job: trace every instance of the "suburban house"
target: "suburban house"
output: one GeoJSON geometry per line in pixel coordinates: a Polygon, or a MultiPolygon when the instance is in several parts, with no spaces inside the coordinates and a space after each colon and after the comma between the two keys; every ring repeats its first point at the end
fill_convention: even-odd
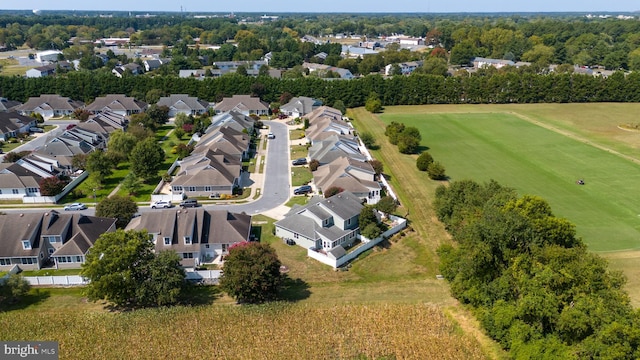
{"type": "Polygon", "coordinates": [[[267,61],[220,61],[212,63],[214,67],[224,72],[235,72],[239,66],[244,66],[248,70],[259,70],[263,65],[267,65],[267,61]]]}
{"type": "Polygon", "coordinates": [[[188,78],[192,77],[197,79],[202,80],[205,78],[206,74],[206,70],[202,69],[196,69],[192,70],[179,70],[179,77],[182,78],[188,78]]]}
{"type": "Polygon", "coordinates": [[[395,64],[389,64],[385,66],[385,75],[388,76],[392,75],[394,66],[396,66],[397,65],[400,69],[402,75],[408,75],[412,73],[418,68],[422,67],[424,62],[422,61],[409,61],[411,62],[406,62],[395,64]]]}
{"type": "Polygon", "coordinates": [[[92,103],[87,105],[84,109],[90,112],[96,114],[108,111],[122,116],[126,116],[143,112],[148,108],[148,104],[122,94],[110,94],[103,97],[96,98],[92,103]]]}
{"type": "Polygon", "coordinates": [[[296,244],[308,249],[322,250],[328,253],[335,251],[341,251],[353,245],[356,240],[359,231],[358,222],[359,216],[363,206],[360,199],[349,191],[345,191],[326,199],[321,199],[317,197],[313,197],[306,206],[295,206],[285,215],[284,219],[278,221],[274,224],[277,236],[288,242],[292,241],[296,244]]]}
{"type": "Polygon", "coordinates": [[[230,98],[225,98],[219,103],[214,106],[214,110],[216,114],[233,110],[235,110],[245,115],[257,114],[258,115],[269,115],[269,104],[260,100],[258,97],[252,97],[249,95],[234,95],[230,98]]]}
{"type": "Polygon", "coordinates": [[[30,128],[37,125],[37,121],[33,118],[28,116],[20,115],[19,113],[11,111],[13,112],[0,112],[0,141],[8,141],[10,138],[15,137],[20,133],[28,133],[30,128]]]}
{"type": "Polygon", "coordinates": [[[79,268],[90,248],[102,233],[115,231],[116,219],[87,216],[80,214],[65,214],[52,210],[44,213],[10,213],[0,217],[0,231],[3,235],[0,239],[0,270],[9,270],[13,265],[17,265],[23,270],[39,269],[52,260],[57,267],[66,268],[79,268]]]}
{"type": "Polygon", "coordinates": [[[187,115],[198,115],[206,113],[210,105],[209,102],[184,94],[173,94],[168,97],[161,97],[157,103],[158,106],[167,106],[169,109],[168,117],[174,117],[180,113],[187,115]]]}
{"type": "Polygon", "coordinates": [[[309,149],[308,157],[313,160],[317,160],[320,165],[328,164],[341,157],[346,157],[363,162],[367,160],[365,155],[361,153],[357,144],[352,143],[345,137],[336,134],[328,137],[324,140],[319,141],[315,141],[309,149]]]}
{"type": "Polygon", "coordinates": [[[58,69],[67,71],[75,69],[75,64],[71,63],[67,61],[62,61],[55,63],[46,65],[27,70],[24,75],[29,78],[38,77],[44,77],[52,75],[56,73],[58,69]]]}
{"type": "Polygon", "coordinates": [[[340,79],[344,79],[346,80],[353,79],[354,75],[347,69],[321,64],[315,63],[311,63],[303,62],[302,67],[307,69],[311,72],[318,72],[323,79],[329,71],[338,74],[340,79]]]}
{"type": "Polygon", "coordinates": [[[243,213],[235,213],[224,210],[206,210],[202,208],[195,208],[191,209],[171,209],[151,213],[145,212],[139,217],[132,219],[125,230],[140,230],[145,229],[151,236],[155,245],[155,251],[171,250],[176,251],[182,259],[181,264],[186,267],[193,267],[205,263],[210,263],[221,260],[222,257],[228,254],[229,247],[235,244],[248,241],[250,237],[251,225],[251,216],[243,213]]]}
{"type": "Polygon", "coordinates": [[[128,121],[125,116],[106,111],[98,114],[93,115],[86,121],[78,124],[78,127],[100,134],[106,138],[115,131],[120,130],[124,131],[127,127],[128,121]]]}
{"type": "Polygon", "coordinates": [[[144,68],[146,73],[147,72],[152,71],[161,67],[161,66],[170,62],[170,59],[166,58],[162,58],[164,59],[148,59],[143,61],[144,68]]]}
{"type": "Polygon", "coordinates": [[[72,172],[74,170],[72,165],[74,156],[80,154],[88,154],[95,149],[85,141],[71,136],[58,136],[35,150],[33,154],[42,155],[54,159],[58,162],[58,166],[68,172],[72,172]]]}
{"type": "Polygon", "coordinates": [[[18,164],[2,163],[0,166],[0,199],[19,200],[26,196],[40,196],[40,187],[39,182],[44,178],[38,174],[23,167],[18,164]]]}
{"type": "Polygon", "coordinates": [[[510,60],[498,59],[492,59],[488,58],[476,57],[472,61],[474,67],[477,68],[494,67],[499,69],[505,66],[515,66],[514,62],[510,60]]]}
{"type": "Polygon", "coordinates": [[[313,173],[314,179],[314,183],[319,191],[325,191],[330,188],[335,187],[348,191],[369,204],[375,204],[380,200],[381,192],[381,187],[375,178],[375,172],[372,167],[368,162],[364,162],[346,157],[340,157],[329,163],[318,167],[313,173]]]}
{"type": "Polygon", "coordinates": [[[83,102],[74,100],[55,94],[45,94],[38,97],[30,97],[27,102],[22,105],[17,107],[16,110],[23,115],[29,115],[33,113],[39,113],[45,120],[53,117],[68,116],[72,114],[75,110],[84,106],[83,102]]]}
{"type": "Polygon", "coordinates": [[[252,134],[254,131],[254,127],[255,123],[254,119],[235,110],[232,111],[221,113],[212,117],[211,124],[204,133],[210,133],[214,129],[222,127],[229,127],[239,132],[243,132],[246,130],[247,134],[252,134]]]}
{"type": "Polygon", "coordinates": [[[308,114],[322,105],[322,101],[315,99],[307,97],[293,97],[287,104],[280,106],[280,112],[289,116],[297,118],[308,114]]]}
{"type": "Polygon", "coordinates": [[[9,100],[6,98],[0,97],[0,112],[3,112],[14,111],[16,107],[17,107],[23,104],[19,101],[9,100]]]}
{"type": "Polygon", "coordinates": [[[315,120],[326,117],[337,120],[341,120],[343,117],[341,111],[337,109],[327,106],[320,106],[304,116],[305,118],[309,119],[311,125],[315,120]]]}
{"type": "Polygon", "coordinates": [[[173,195],[177,195],[181,194],[187,197],[210,196],[218,197],[222,194],[232,195],[234,188],[240,186],[242,171],[242,161],[235,156],[229,155],[218,149],[208,149],[201,152],[195,152],[190,155],[179,162],[180,166],[178,173],[171,181],[171,190],[173,195]]]}
{"type": "Polygon", "coordinates": [[[223,126],[215,128],[208,128],[206,133],[198,139],[197,143],[193,152],[199,152],[211,149],[219,149],[228,154],[242,160],[246,159],[248,155],[250,147],[250,136],[242,131],[239,131],[229,126],[223,126]]]}
{"type": "Polygon", "coordinates": [[[353,128],[349,126],[347,122],[328,117],[322,117],[318,118],[312,122],[310,120],[310,126],[305,130],[305,134],[312,144],[320,138],[321,134],[326,133],[336,134],[341,135],[348,135],[352,134],[353,128]]]}
{"type": "Polygon", "coordinates": [[[129,64],[122,65],[115,67],[112,71],[113,74],[120,78],[126,73],[128,72],[132,74],[133,75],[138,75],[143,73],[143,68],[139,65],[135,63],[127,63],[129,64]]]}

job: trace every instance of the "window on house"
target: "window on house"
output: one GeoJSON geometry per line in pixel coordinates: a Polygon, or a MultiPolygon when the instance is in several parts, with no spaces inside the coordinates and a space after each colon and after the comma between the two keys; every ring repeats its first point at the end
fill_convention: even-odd
{"type": "Polygon", "coordinates": [[[19,190],[17,189],[12,189],[12,193],[15,194],[19,194],[19,190]]]}
{"type": "Polygon", "coordinates": [[[347,224],[350,225],[351,225],[351,218],[347,220],[347,224]]]}
{"type": "Polygon", "coordinates": [[[212,191],[212,187],[210,186],[205,186],[204,188],[205,192],[210,192],[212,191]]]}
{"type": "Polygon", "coordinates": [[[48,251],[49,255],[52,255],[55,251],[55,249],[53,248],[49,248],[48,251]]]}
{"type": "Polygon", "coordinates": [[[42,251],[40,254],[40,259],[43,259],[44,258],[44,254],[42,251]]]}
{"type": "Polygon", "coordinates": [[[75,256],[75,262],[80,263],[82,262],[82,256],[75,256]]]}
{"type": "Polygon", "coordinates": [[[0,265],[10,265],[11,263],[10,259],[6,258],[0,258],[0,265]]]}
{"type": "Polygon", "coordinates": [[[23,240],[22,243],[23,249],[26,250],[30,250],[31,248],[31,244],[29,240],[23,240]]]}
{"type": "Polygon", "coordinates": [[[222,251],[225,252],[228,250],[228,244],[222,244],[222,251]]]}
{"type": "Polygon", "coordinates": [[[190,236],[186,236],[184,237],[185,245],[190,245],[192,244],[191,239],[191,237],[190,236]]]}
{"type": "Polygon", "coordinates": [[[40,190],[38,188],[34,188],[30,187],[31,188],[27,188],[27,192],[32,193],[36,193],[40,190]]]}
{"type": "Polygon", "coordinates": [[[171,245],[171,239],[168,237],[164,237],[164,245],[171,245]]]}
{"type": "Polygon", "coordinates": [[[193,192],[197,191],[196,190],[196,187],[195,187],[191,186],[193,187],[188,187],[188,191],[193,192]]]}
{"type": "Polygon", "coordinates": [[[34,258],[28,257],[30,258],[22,258],[20,259],[22,264],[33,264],[35,263],[34,258]]]}
{"type": "Polygon", "coordinates": [[[193,258],[193,253],[183,253],[182,256],[183,254],[183,259],[189,259],[193,258]]]}
{"type": "Polygon", "coordinates": [[[208,249],[210,248],[210,245],[209,244],[205,244],[205,248],[208,249]]]}

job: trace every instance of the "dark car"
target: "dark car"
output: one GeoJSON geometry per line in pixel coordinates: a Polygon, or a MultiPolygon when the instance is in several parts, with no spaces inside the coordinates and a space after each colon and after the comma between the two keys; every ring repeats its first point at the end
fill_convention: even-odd
{"type": "Polygon", "coordinates": [[[312,192],[312,187],[308,185],[304,185],[294,190],[294,195],[303,195],[312,192]]]}
{"type": "Polygon", "coordinates": [[[292,161],[292,165],[303,165],[307,164],[307,159],[305,158],[299,158],[292,161]]]}
{"type": "Polygon", "coordinates": [[[196,199],[186,199],[182,201],[179,206],[182,208],[193,207],[197,207],[198,205],[198,203],[196,199]]]}
{"type": "Polygon", "coordinates": [[[44,133],[44,129],[37,127],[30,127],[29,131],[33,133],[44,133]]]}

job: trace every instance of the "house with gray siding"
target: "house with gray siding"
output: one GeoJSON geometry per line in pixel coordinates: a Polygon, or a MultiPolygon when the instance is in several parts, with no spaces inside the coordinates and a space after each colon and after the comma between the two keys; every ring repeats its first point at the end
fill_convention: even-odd
{"type": "Polygon", "coordinates": [[[312,198],[306,206],[295,206],[285,215],[284,219],[275,222],[276,235],[288,243],[292,241],[296,244],[305,248],[326,251],[330,251],[337,247],[348,248],[352,246],[356,240],[359,232],[358,219],[363,206],[360,198],[348,191],[345,191],[326,199],[312,198]]]}

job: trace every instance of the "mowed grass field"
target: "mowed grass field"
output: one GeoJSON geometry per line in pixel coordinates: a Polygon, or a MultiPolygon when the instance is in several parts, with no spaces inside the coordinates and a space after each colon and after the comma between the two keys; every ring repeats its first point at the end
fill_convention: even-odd
{"type": "Polygon", "coordinates": [[[531,123],[511,114],[497,113],[470,114],[381,115],[384,122],[397,121],[419,128],[423,137],[422,144],[427,147],[434,158],[443,163],[451,180],[472,179],[482,182],[494,179],[500,183],[515,188],[519,194],[539,195],[548,201],[557,215],[567,218],[576,224],[578,233],[593,251],[612,251],[640,249],[640,165],[601,149],[531,123]],[[575,183],[579,179],[584,179],[586,185],[580,186],[575,183]]]}
{"type": "MultiPolygon", "coordinates": [[[[640,123],[636,115],[640,112],[640,104],[597,104],[466,105],[404,106],[386,108],[384,114],[378,115],[380,128],[392,121],[400,121],[420,128],[423,138],[422,143],[435,158],[443,163],[451,180],[468,179],[483,181],[493,178],[504,184],[515,188],[521,194],[539,195],[549,201],[555,214],[569,219],[592,251],[596,251],[609,260],[612,268],[623,271],[628,277],[628,289],[635,307],[640,306],[640,280],[637,275],[640,268],[640,189],[637,185],[640,175],[640,132],[621,129],[619,125],[640,123]],[[586,186],[575,185],[575,180],[585,179],[586,186]]],[[[425,174],[424,183],[429,183],[425,174]]]]}

